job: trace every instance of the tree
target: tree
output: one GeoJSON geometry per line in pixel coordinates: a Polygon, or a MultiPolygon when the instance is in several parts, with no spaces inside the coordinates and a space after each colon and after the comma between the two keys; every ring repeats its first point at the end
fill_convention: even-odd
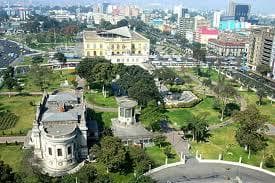
{"type": "Polygon", "coordinates": [[[237,120],[240,124],[236,132],[235,136],[237,141],[240,145],[240,146],[247,147],[249,151],[248,158],[250,158],[251,151],[256,152],[264,149],[267,145],[266,141],[265,132],[267,128],[265,124],[268,122],[268,118],[260,113],[256,106],[250,105],[249,105],[246,110],[240,112],[235,116],[236,122],[237,120]]]}
{"type": "Polygon", "coordinates": [[[52,70],[46,67],[44,67],[40,66],[36,64],[32,66],[29,73],[28,73],[34,85],[35,85],[40,88],[41,91],[48,88],[51,82],[52,76],[52,70]]]}
{"type": "Polygon", "coordinates": [[[95,167],[92,164],[88,163],[90,164],[85,164],[77,174],[77,176],[80,182],[90,183],[94,183],[94,182],[96,179],[97,175],[97,171],[95,167]]]}
{"type": "Polygon", "coordinates": [[[270,155],[266,157],[264,161],[264,163],[267,168],[271,168],[275,167],[275,161],[273,155],[270,155]]]}
{"type": "Polygon", "coordinates": [[[152,101],[148,103],[147,107],[146,107],[142,109],[140,118],[142,123],[151,130],[156,131],[160,131],[161,129],[161,122],[162,122],[166,121],[167,117],[164,113],[165,112],[164,109],[157,105],[155,101],[152,101]]]}
{"type": "Polygon", "coordinates": [[[271,72],[271,68],[267,65],[263,64],[259,64],[261,65],[258,65],[256,69],[262,76],[262,78],[265,74],[265,76],[269,73],[271,72]]]}
{"type": "Polygon", "coordinates": [[[210,136],[208,128],[208,121],[207,121],[205,116],[203,115],[200,115],[196,116],[192,116],[190,120],[188,122],[186,126],[182,127],[182,128],[184,132],[189,131],[191,131],[192,132],[193,140],[196,140],[197,142],[197,143],[202,141],[206,141],[206,139],[210,136]]]}
{"type": "Polygon", "coordinates": [[[6,164],[2,161],[0,161],[0,182],[7,183],[14,183],[16,182],[16,178],[15,174],[10,166],[6,164]]]}
{"type": "Polygon", "coordinates": [[[68,61],[67,60],[64,54],[59,52],[57,52],[56,54],[55,52],[54,58],[60,62],[64,64],[68,61]]]}
{"type": "Polygon", "coordinates": [[[129,23],[128,22],[126,19],[123,19],[117,22],[117,27],[121,27],[128,26],[129,23]]]}
{"type": "Polygon", "coordinates": [[[106,136],[102,138],[100,142],[100,146],[101,147],[97,146],[92,147],[92,151],[91,153],[96,156],[98,161],[102,163],[107,167],[107,171],[116,171],[120,170],[125,163],[126,157],[126,152],[125,148],[121,142],[121,141],[119,138],[110,136],[106,136]]]}
{"type": "Polygon", "coordinates": [[[36,56],[32,57],[32,63],[35,64],[39,64],[43,62],[44,60],[42,56],[36,56]]]}
{"type": "Polygon", "coordinates": [[[9,92],[9,98],[11,95],[11,91],[17,84],[18,86],[17,80],[15,78],[15,72],[14,68],[9,66],[6,71],[4,71],[3,79],[3,83],[6,88],[8,88],[9,92]]]}
{"type": "Polygon", "coordinates": [[[156,138],[155,136],[153,140],[155,145],[160,147],[160,148],[166,145],[167,144],[166,139],[166,137],[162,135],[157,135],[156,138]]]}
{"type": "Polygon", "coordinates": [[[150,159],[143,149],[139,147],[131,146],[129,146],[128,151],[129,156],[130,158],[130,162],[135,171],[135,172],[137,175],[141,175],[150,169],[149,168],[149,167],[152,163],[150,159]]]}
{"type": "Polygon", "coordinates": [[[158,78],[161,81],[166,82],[173,83],[178,76],[172,69],[164,67],[165,68],[156,69],[154,72],[154,76],[158,78]]]}
{"type": "Polygon", "coordinates": [[[258,97],[259,101],[259,105],[262,105],[262,102],[263,98],[267,96],[267,95],[266,91],[262,88],[258,88],[256,93],[258,97]]]}
{"type": "Polygon", "coordinates": [[[233,87],[229,85],[224,82],[224,79],[221,79],[218,83],[214,88],[214,92],[215,92],[220,102],[221,112],[221,119],[219,120],[223,121],[224,117],[224,113],[226,105],[235,97],[237,96],[237,91],[233,87]]]}

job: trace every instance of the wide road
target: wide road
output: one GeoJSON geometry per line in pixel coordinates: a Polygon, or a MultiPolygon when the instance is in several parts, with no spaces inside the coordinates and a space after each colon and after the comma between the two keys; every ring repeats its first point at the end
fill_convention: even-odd
{"type": "Polygon", "coordinates": [[[237,166],[223,164],[213,163],[198,163],[196,160],[192,159],[184,165],[180,165],[173,167],[167,168],[154,173],[150,175],[153,179],[157,180],[157,182],[162,183],[174,182],[181,183],[185,182],[192,183],[230,183],[234,182],[251,183],[275,183],[275,177],[271,175],[263,173],[259,171],[241,167],[237,166]]]}

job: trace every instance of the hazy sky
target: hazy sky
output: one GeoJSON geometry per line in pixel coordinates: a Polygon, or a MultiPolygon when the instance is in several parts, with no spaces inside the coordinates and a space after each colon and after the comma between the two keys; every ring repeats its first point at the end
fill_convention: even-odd
{"type": "MultiPolygon", "coordinates": [[[[26,2],[30,1],[34,3],[41,2],[46,2],[52,4],[50,5],[57,4],[61,5],[72,4],[78,4],[82,5],[89,4],[96,2],[110,2],[124,4],[132,3],[135,4],[142,6],[146,5],[147,6],[151,5],[151,7],[157,7],[157,5],[162,5],[162,7],[165,7],[170,8],[178,4],[182,4],[187,7],[189,8],[204,9],[218,9],[222,10],[223,9],[225,10],[227,6],[228,2],[228,0],[25,0],[25,2],[26,2]]],[[[252,5],[252,12],[258,13],[271,14],[275,14],[275,0],[236,0],[237,2],[242,3],[248,3],[252,5]]],[[[9,0],[12,1],[14,0],[9,0]]]]}

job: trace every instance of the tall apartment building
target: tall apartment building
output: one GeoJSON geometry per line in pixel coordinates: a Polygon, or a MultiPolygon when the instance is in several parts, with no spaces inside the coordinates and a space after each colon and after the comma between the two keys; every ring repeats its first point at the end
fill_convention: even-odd
{"type": "Polygon", "coordinates": [[[220,24],[221,16],[221,12],[219,11],[215,11],[213,15],[213,27],[215,28],[219,28],[220,24]]]}
{"type": "Polygon", "coordinates": [[[150,40],[146,38],[138,33],[134,31],[130,31],[128,27],[121,27],[119,28],[110,30],[98,31],[84,31],[83,35],[83,39],[84,57],[103,57],[109,60],[113,63],[122,63],[131,65],[134,64],[139,64],[147,61],[149,57],[150,44],[150,40]]]}
{"type": "Polygon", "coordinates": [[[179,23],[178,28],[178,32],[182,37],[187,38],[187,36],[189,33],[193,33],[194,22],[194,18],[191,18],[189,14],[187,14],[183,17],[181,17],[179,23]]]}
{"type": "Polygon", "coordinates": [[[257,66],[261,64],[269,65],[273,71],[273,76],[275,73],[275,28],[267,27],[259,27],[261,28],[256,28],[251,30],[251,33],[249,41],[249,49],[247,57],[247,63],[250,68],[254,70],[256,70],[257,66]]]}
{"type": "Polygon", "coordinates": [[[227,12],[227,16],[234,16],[235,18],[235,20],[242,21],[247,21],[249,18],[251,7],[249,4],[241,4],[237,3],[233,0],[229,0],[228,8],[227,12]]]}

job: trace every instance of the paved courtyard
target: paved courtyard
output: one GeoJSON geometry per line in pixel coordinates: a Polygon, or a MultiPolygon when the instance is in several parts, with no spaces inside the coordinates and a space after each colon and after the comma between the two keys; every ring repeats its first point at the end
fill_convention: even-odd
{"type": "Polygon", "coordinates": [[[151,174],[151,177],[156,180],[160,183],[182,183],[186,182],[191,183],[221,183],[230,183],[234,182],[251,183],[275,183],[275,177],[271,175],[260,172],[259,171],[237,166],[224,164],[212,163],[200,163],[193,159],[189,159],[185,165],[180,165],[173,167],[167,168],[151,174]]]}

